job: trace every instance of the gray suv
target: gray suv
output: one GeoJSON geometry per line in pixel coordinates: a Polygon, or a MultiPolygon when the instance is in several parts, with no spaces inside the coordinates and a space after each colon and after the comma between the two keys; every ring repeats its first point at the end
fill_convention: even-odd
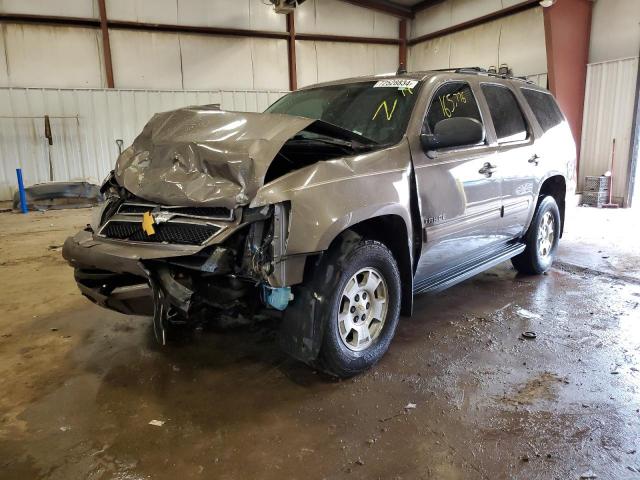
{"type": "Polygon", "coordinates": [[[153,316],[154,336],[164,345],[173,330],[223,315],[257,318],[266,311],[280,318],[280,344],[292,356],[342,378],[362,372],[381,358],[388,348],[401,315],[411,315],[414,294],[442,290],[510,258],[518,272],[538,275],[551,267],[563,228],[566,195],[574,189],[575,147],[569,127],[550,92],[525,81],[472,68],[348,79],[312,86],[287,94],[262,113],[226,112],[214,105],[190,107],[155,115],[129,148],[123,152],[102,187],[106,200],[95,212],[92,224],[65,242],[63,255],[75,269],[75,277],[82,293],[97,304],[123,313],[153,316]]]}

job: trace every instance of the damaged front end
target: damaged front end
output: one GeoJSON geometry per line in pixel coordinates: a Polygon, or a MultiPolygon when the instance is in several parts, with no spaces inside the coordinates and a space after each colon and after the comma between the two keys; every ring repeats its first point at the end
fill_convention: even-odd
{"type": "Polygon", "coordinates": [[[63,256],[75,269],[75,278],[82,293],[98,305],[126,314],[153,315],[156,337],[164,345],[170,324],[193,323],[219,313],[229,316],[251,318],[261,307],[282,312],[292,299],[291,286],[302,281],[305,255],[286,255],[291,203],[285,200],[251,208],[250,203],[265,183],[321,160],[342,156],[355,150],[345,139],[314,141],[328,129],[334,137],[336,128],[310,119],[286,115],[225,112],[208,106],[186,108],[154,116],[131,146],[121,154],[115,169],[100,188],[106,200],[95,212],[92,224],[64,243],[63,256]]]}
{"type": "Polygon", "coordinates": [[[112,196],[107,201],[98,224],[87,228],[65,242],[62,254],[75,269],[75,278],[82,294],[98,305],[126,314],[153,316],[155,334],[160,343],[165,344],[168,327],[173,324],[195,323],[216,314],[249,318],[265,306],[277,310],[285,309],[292,296],[287,283],[284,256],[286,246],[289,205],[283,203],[254,209],[239,207],[235,209],[162,206],[134,199],[124,199],[112,196]]]}

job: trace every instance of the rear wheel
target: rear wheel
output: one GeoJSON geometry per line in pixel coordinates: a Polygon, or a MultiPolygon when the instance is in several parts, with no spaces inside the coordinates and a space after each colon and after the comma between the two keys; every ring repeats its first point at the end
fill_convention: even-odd
{"type": "Polygon", "coordinates": [[[349,377],[364,371],[380,360],[387,350],[395,332],[399,317],[401,288],[399,271],[393,255],[383,244],[373,241],[360,241],[347,254],[333,255],[323,268],[334,270],[336,281],[322,285],[322,297],[328,299],[322,311],[324,328],[322,344],[319,357],[319,367],[326,372],[339,377],[349,377]]]}
{"type": "Polygon", "coordinates": [[[548,270],[551,266],[554,260],[559,240],[559,236],[561,223],[559,210],[554,198],[550,196],[545,196],[539,203],[529,228],[524,238],[526,245],[525,250],[520,254],[512,258],[512,264],[519,272],[527,274],[541,274],[548,270]]]}

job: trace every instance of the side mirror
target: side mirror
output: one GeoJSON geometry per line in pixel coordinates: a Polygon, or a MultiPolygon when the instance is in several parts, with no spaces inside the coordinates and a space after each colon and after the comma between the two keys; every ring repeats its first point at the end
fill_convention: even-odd
{"type": "Polygon", "coordinates": [[[468,117],[455,117],[441,120],[435,125],[433,134],[421,134],[421,145],[425,151],[429,151],[441,148],[461,146],[472,146],[484,142],[485,138],[485,129],[481,122],[475,119],[468,117]]]}

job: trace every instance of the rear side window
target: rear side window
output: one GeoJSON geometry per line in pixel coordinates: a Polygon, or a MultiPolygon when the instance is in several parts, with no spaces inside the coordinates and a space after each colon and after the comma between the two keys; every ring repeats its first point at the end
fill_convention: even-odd
{"type": "Polygon", "coordinates": [[[539,91],[528,89],[522,89],[522,92],[526,100],[530,106],[541,128],[545,132],[561,123],[563,120],[563,116],[555,100],[551,94],[539,91]]]}
{"type": "Polygon", "coordinates": [[[497,85],[482,84],[481,88],[486,99],[496,132],[498,143],[505,143],[525,140],[527,137],[527,126],[522,112],[512,91],[506,87],[497,85]]]}
{"type": "Polygon", "coordinates": [[[443,85],[437,90],[431,102],[427,116],[426,122],[430,132],[433,132],[436,124],[443,119],[457,117],[467,117],[472,118],[482,123],[482,120],[476,100],[469,85],[465,82],[451,82],[443,85]]]}

